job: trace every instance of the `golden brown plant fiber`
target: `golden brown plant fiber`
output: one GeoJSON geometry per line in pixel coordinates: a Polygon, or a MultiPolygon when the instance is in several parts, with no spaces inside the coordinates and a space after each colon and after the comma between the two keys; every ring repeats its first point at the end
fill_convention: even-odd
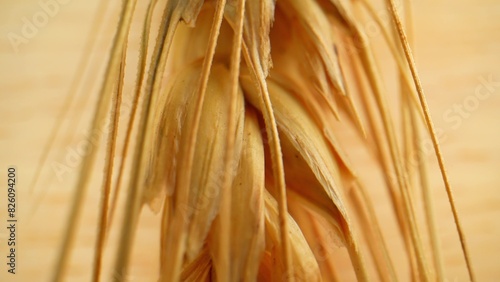
{"type": "MultiPolygon", "coordinates": [[[[122,281],[129,271],[132,251],[142,208],[150,208],[161,217],[157,237],[160,248],[151,252],[159,262],[158,281],[338,281],[340,272],[352,271],[358,281],[442,281],[445,277],[423,155],[418,157],[418,165],[410,164],[408,156],[417,151],[417,140],[430,136],[443,180],[459,237],[470,278],[474,282],[472,265],[440,148],[408,40],[411,12],[409,2],[325,0],[151,0],[144,16],[139,54],[130,52],[130,31],[136,11],[136,0],[124,0],[92,125],[96,129],[106,120],[110,125],[106,143],[105,163],[93,266],[93,281],[122,281]],[[393,261],[402,258],[392,257],[380,226],[376,208],[367,191],[376,189],[387,192],[402,241],[409,272],[405,273],[393,266],[393,261]],[[376,170],[386,185],[377,187],[364,181],[365,171],[360,170],[348,160],[353,148],[338,136],[345,131],[353,132],[378,166],[376,170]],[[377,24],[395,65],[396,75],[381,72],[377,53],[363,24],[367,19],[377,24]],[[105,277],[102,270],[109,234],[112,227],[119,230],[111,277],[105,277]],[[126,117],[122,114],[125,77],[130,72],[135,74],[133,107],[126,117]],[[386,10],[390,25],[383,24],[377,9],[386,10]],[[126,65],[127,56],[138,56],[137,66],[126,65]],[[400,86],[396,93],[389,92],[388,81],[400,86]],[[123,208],[123,220],[115,220],[115,211],[123,208]],[[417,219],[418,214],[426,214],[422,225],[417,219]],[[124,199],[123,206],[116,203],[121,195],[124,199]],[[159,21],[154,21],[156,13],[161,13],[159,21]]],[[[89,177],[94,173],[97,151],[92,151],[84,159],[54,275],[54,281],[63,281],[72,249],[89,177]]]]}

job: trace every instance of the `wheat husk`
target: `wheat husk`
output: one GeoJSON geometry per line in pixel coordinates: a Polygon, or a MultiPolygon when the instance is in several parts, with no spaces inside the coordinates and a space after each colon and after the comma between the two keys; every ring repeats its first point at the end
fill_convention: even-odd
{"type": "MultiPolygon", "coordinates": [[[[412,279],[426,281],[440,280],[444,276],[439,252],[425,248],[422,237],[429,236],[434,249],[439,247],[424,164],[413,169],[405,158],[417,144],[411,140],[422,136],[418,129],[424,125],[432,139],[471,280],[474,275],[441,152],[407,38],[394,2],[387,0],[396,33],[385,30],[369,2],[353,3],[340,0],[259,0],[223,0],[215,1],[187,0],[151,1],[145,18],[135,84],[133,108],[129,119],[120,119],[120,107],[127,52],[127,41],[136,1],[124,2],[92,127],[97,129],[107,116],[112,124],[107,145],[94,262],[93,281],[109,280],[100,273],[108,231],[114,227],[116,202],[120,194],[125,194],[124,218],[119,227],[118,246],[112,270],[114,282],[129,272],[132,248],[141,210],[149,207],[161,217],[158,235],[159,281],[336,281],[340,271],[352,271],[359,281],[373,281],[375,272],[380,281],[394,281],[406,276],[394,268],[388,247],[374,210],[378,207],[369,198],[366,189],[387,189],[410,267],[412,279]],[[379,25],[399,71],[403,119],[401,143],[385,88],[376,53],[366,35],[357,7],[364,6],[379,25]],[[355,130],[372,155],[385,182],[385,187],[372,187],[363,183],[363,174],[349,160],[349,146],[340,142],[338,129],[342,126],[355,130]],[[421,189],[425,200],[427,235],[418,222],[413,189],[421,189]],[[333,254],[320,252],[325,249],[333,253],[346,248],[351,269],[339,269],[333,254]],[[123,159],[115,170],[120,131],[124,132],[123,159]],[[153,27],[153,13],[163,4],[163,12],[157,32],[153,27]],[[126,160],[131,163],[130,179],[124,180],[126,160]],[[348,54],[343,47],[353,44],[358,48],[348,54]]],[[[78,223],[83,198],[97,155],[92,151],[84,160],[65,235],[54,274],[54,282],[63,280],[78,223]]]]}

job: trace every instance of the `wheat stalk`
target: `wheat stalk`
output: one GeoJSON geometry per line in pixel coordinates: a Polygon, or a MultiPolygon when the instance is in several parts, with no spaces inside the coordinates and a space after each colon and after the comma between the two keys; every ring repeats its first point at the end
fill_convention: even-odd
{"type": "MultiPolygon", "coordinates": [[[[146,206],[161,212],[159,281],[306,281],[337,281],[340,269],[330,254],[321,253],[337,245],[346,247],[353,270],[359,281],[372,281],[372,263],[380,281],[395,281],[404,275],[394,268],[382,230],[375,215],[376,206],[367,195],[362,172],[349,162],[349,147],[338,141],[339,127],[356,131],[378,163],[389,193],[407,255],[413,279],[427,281],[442,280],[444,276],[423,159],[420,154],[418,168],[411,167],[403,155],[415,150],[420,137],[419,126],[425,125],[431,137],[462,246],[470,277],[474,281],[473,271],[440,149],[404,29],[394,1],[388,0],[386,4],[394,21],[392,33],[386,29],[369,1],[319,0],[223,0],[213,1],[191,0],[170,0],[165,2],[152,53],[148,54],[158,1],[150,0],[144,21],[132,110],[126,122],[120,118],[126,59],[130,52],[127,44],[136,5],[136,0],[124,1],[92,127],[98,128],[104,117],[109,117],[111,126],[107,144],[100,213],[94,260],[93,282],[103,279],[101,272],[107,235],[113,226],[118,196],[125,193],[126,198],[112,280],[121,281],[128,271],[140,210],[146,206]],[[366,8],[371,18],[377,23],[398,67],[401,87],[402,145],[399,139],[382,78],[385,74],[379,70],[377,56],[366,33],[359,7],[366,8]],[[417,222],[414,189],[421,189],[425,203],[426,227],[432,246],[432,251],[426,250],[422,238],[425,233],[417,222]],[[117,166],[116,153],[122,134],[124,143],[121,149],[124,158],[117,166]],[[122,183],[128,160],[132,169],[128,183],[122,183]],[[354,52],[348,52],[347,46],[354,46],[354,52]],[[420,186],[413,180],[416,173],[420,186]]],[[[54,282],[63,280],[74,238],[85,192],[97,154],[92,150],[83,163],[65,236],[54,274],[54,282]]]]}

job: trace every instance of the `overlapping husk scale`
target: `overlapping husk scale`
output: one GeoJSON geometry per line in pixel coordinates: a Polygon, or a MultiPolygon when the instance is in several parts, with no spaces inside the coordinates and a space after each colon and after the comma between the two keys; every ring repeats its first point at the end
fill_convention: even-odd
{"type": "Polygon", "coordinates": [[[167,68],[171,81],[160,94],[166,102],[155,105],[163,118],[154,124],[159,126],[157,152],[166,152],[160,155],[155,153],[148,169],[157,175],[146,190],[147,200],[162,198],[169,211],[165,232],[167,253],[169,244],[184,244],[181,265],[165,260],[163,270],[169,273],[182,272],[180,278],[193,281],[203,278],[209,280],[230,277],[230,281],[281,281],[285,280],[316,281],[335,279],[336,268],[332,256],[322,254],[320,250],[335,250],[346,247],[359,280],[368,279],[363,256],[359,248],[360,233],[354,230],[351,218],[357,211],[347,210],[348,192],[354,184],[357,172],[350,166],[346,153],[335,141],[334,128],[330,125],[342,117],[344,122],[364,134],[351,94],[347,92],[335,45],[346,44],[344,36],[349,30],[343,20],[332,20],[335,3],[290,0],[286,1],[246,1],[242,35],[242,58],[237,82],[238,110],[229,117],[231,57],[238,20],[238,1],[227,1],[208,80],[197,138],[190,187],[181,187],[176,183],[177,165],[181,160],[186,133],[192,123],[196,86],[200,76],[201,61],[205,59],[214,14],[218,8],[216,2],[206,2],[201,8],[193,27],[181,24],[176,30],[167,68]],[[291,270],[283,257],[278,202],[279,196],[269,144],[271,139],[266,128],[265,106],[260,99],[268,94],[278,131],[287,193],[287,220],[290,251],[291,270]],[[219,261],[220,197],[224,193],[222,172],[231,176],[230,245],[230,268],[225,270],[219,261]],[[223,168],[226,134],[235,134],[236,151],[232,161],[223,168]],[[180,202],[176,196],[177,190],[189,190],[189,202],[180,202]],[[189,227],[181,230],[175,229],[176,217],[185,217],[189,227]],[[237,131],[227,132],[227,118],[238,119],[237,131]],[[176,232],[184,232],[183,241],[179,243],[176,232]],[[212,102],[222,98],[220,103],[212,102]],[[324,5],[332,6],[325,10],[324,5]],[[199,266],[200,271],[193,272],[199,266]]]}

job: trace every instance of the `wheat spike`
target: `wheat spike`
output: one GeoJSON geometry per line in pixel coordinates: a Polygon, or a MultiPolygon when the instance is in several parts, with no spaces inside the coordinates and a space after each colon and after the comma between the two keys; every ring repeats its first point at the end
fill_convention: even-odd
{"type": "MultiPolygon", "coordinates": [[[[96,129],[106,116],[111,122],[107,146],[94,260],[93,281],[109,280],[104,274],[107,234],[114,228],[120,228],[111,281],[121,281],[130,271],[130,262],[141,209],[150,208],[162,218],[157,230],[160,249],[154,257],[159,260],[158,281],[338,281],[344,272],[351,271],[359,281],[371,281],[377,277],[382,281],[406,280],[410,275],[414,280],[431,281],[443,279],[439,250],[426,250],[422,238],[429,237],[434,248],[438,246],[423,157],[419,155],[419,168],[412,168],[406,158],[415,149],[420,127],[425,124],[432,139],[460,238],[471,280],[474,276],[441,154],[403,27],[393,0],[387,2],[396,25],[387,30],[369,1],[321,0],[150,0],[143,23],[132,110],[129,117],[120,118],[126,59],[130,54],[128,38],[137,1],[124,2],[93,125],[96,129]],[[401,84],[402,135],[398,130],[389,100],[397,96],[387,93],[377,55],[366,33],[359,7],[365,8],[379,27],[396,64],[401,84]],[[405,274],[394,268],[388,241],[383,235],[368,189],[387,189],[411,271],[405,274]],[[352,148],[341,139],[342,130],[353,131],[376,163],[387,187],[375,187],[364,182],[364,173],[348,159],[352,148]],[[412,189],[422,189],[425,201],[427,233],[422,231],[412,189]],[[115,227],[118,197],[125,195],[122,224],[115,227]],[[161,8],[163,12],[158,25],[154,12],[161,8]],[[130,163],[130,179],[126,179],[126,161],[130,163]],[[116,155],[121,149],[124,158],[118,163],[116,155]],[[343,251],[346,264],[337,263],[343,251]],[[415,172],[419,177],[419,187],[413,179],[415,172]]],[[[94,151],[86,157],[79,180],[72,211],[54,275],[54,282],[63,280],[81,209],[81,202],[97,155],[94,151]]]]}

